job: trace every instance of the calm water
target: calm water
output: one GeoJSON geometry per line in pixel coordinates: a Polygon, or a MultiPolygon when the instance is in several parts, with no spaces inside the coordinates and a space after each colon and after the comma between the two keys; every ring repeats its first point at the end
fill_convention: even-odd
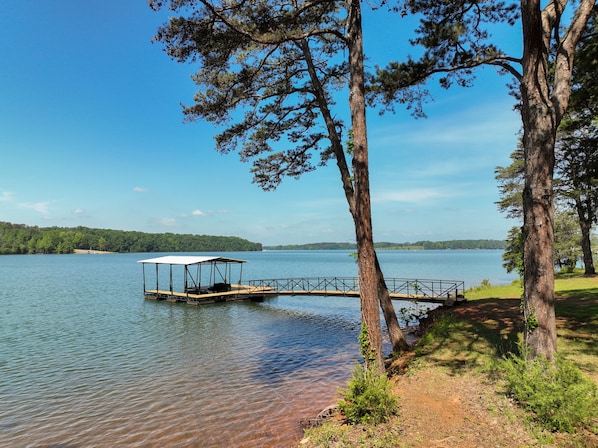
{"type": "MultiPolygon", "coordinates": [[[[146,254],[118,255],[0,256],[0,447],[103,447],[126,446],[157,447],[169,446],[236,447],[293,446],[301,436],[300,421],[314,417],[321,409],[334,401],[336,388],[346,382],[358,353],[359,310],[357,298],[278,297],[261,303],[225,303],[198,307],[143,300],[141,266],[135,261],[150,257],[146,254]]],[[[511,281],[500,266],[501,251],[396,252],[380,252],[381,266],[388,277],[464,279],[468,288],[488,278],[494,285],[511,281]]],[[[243,267],[243,280],[297,276],[356,276],[356,264],[344,251],[317,252],[274,252],[225,254],[250,261],[243,267]]]]}

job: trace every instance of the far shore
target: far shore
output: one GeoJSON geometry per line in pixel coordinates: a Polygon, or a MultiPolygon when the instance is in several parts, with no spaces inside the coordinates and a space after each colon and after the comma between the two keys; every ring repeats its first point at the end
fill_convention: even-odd
{"type": "Polygon", "coordinates": [[[74,249],[74,253],[77,254],[115,254],[118,252],[114,252],[97,250],[87,249],[89,250],[79,249],[74,249]]]}

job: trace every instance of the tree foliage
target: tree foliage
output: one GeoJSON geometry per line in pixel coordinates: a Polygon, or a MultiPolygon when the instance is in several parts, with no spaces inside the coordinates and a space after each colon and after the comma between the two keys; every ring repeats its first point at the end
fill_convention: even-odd
{"type": "Polygon", "coordinates": [[[72,253],[77,249],[116,252],[120,253],[135,252],[194,252],[215,251],[219,252],[228,251],[258,251],[263,250],[261,244],[252,242],[236,237],[164,233],[156,234],[139,232],[81,227],[72,228],[54,227],[45,228],[0,222],[0,254],[65,254],[72,253]]]}
{"type": "Polygon", "coordinates": [[[370,329],[369,336],[377,354],[377,370],[383,367],[378,300],[382,305],[394,350],[406,349],[407,344],[401,331],[374,252],[371,219],[367,138],[365,116],[365,87],[360,4],[359,0],[337,1],[300,1],[281,4],[273,0],[247,1],[239,0],[151,0],[150,5],[156,10],[166,5],[179,15],[160,28],[155,40],[164,44],[166,52],[178,62],[194,62],[198,68],[193,78],[198,87],[193,104],[182,110],[189,120],[203,119],[225,128],[215,137],[217,150],[226,153],[238,150],[242,161],[252,163],[253,181],[265,190],[275,189],[285,177],[298,177],[333,159],[338,167],[342,185],[355,226],[358,259],[362,318],[370,329]],[[350,124],[346,125],[341,117],[332,113],[335,93],[340,89],[345,89],[349,96],[350,124]],[[351,165],[347,162],[343,139],[348,137],[347,126],[351,129],[351,165]]]}
{"type": "Polygon", "coordinates": [[[557,134],[556,159],[557,192],[570,206],[576,213],[581,233],[581,242],[585,271],[587,275],[595,275],[591,239],[592,228],[598,221],[598,81],[595,76],[598,69],[598,9],[594,7],[594,13],[586,28],[576,51],[576,65],[573,71],[571,98],[569,108],[557,134]]]}
{"type": "Polygon", "coordinates": [[[187,1],[149,1],[153,9],[169,3],[171,9],[184,15],[173,17],[158,30],[155,39],[163,44],[168,55],[178,62],[192,62],[198,69],[192,77],[198,88],[192,105],[184,106],[183,113],[188,121],[203,120],[219,125],[232,123],[215,136],[216,149],[223,154],[238,150],[241,160],[252,163],[254,182],[267,191],[276,188],[284,177],[297,177],[327,162],[332,154],[325,119],[332,120],[328,125],[340,130],[347,127],[339,117],[324,118],[320,111],[334,106],[333,92],[347,87],[348,64],[337,56],[346,45],[343,33],[346,23],[338,13],[338,2],[305,3],[299,7],[285,6],[276,1],[234,2],[187,1]]]}
{"type": "Polygon", "coordinates": [[[525,172],[523,147],[520,144],[517,149],[510,155],[511,160],[511,164],[505,167],[499,166],[495,169],[495,178],[498,184],[500,199],[497,203],[499,211],[504,212],[508,218],[523,220],[523,192],[525,172]]]}
{"type": "Polygon", "coordinates": [[[523,234],[520,227],[512,227],[509,231],[507,237],[507,246],[503,254],[503,263],[502,265],[508,273],[515,272],[522,278],[524,274],[523,255],[524,248],[523,247],[523,234]]]}
{"type": "Polygon", "coordinates": [[[566,209],[562,210],[557,208],[555,212],[554,229],[555,234],[554,255],[554,264],[557,269],[572,272],[581,256],[581,234],[578,222],[574,213],[566,209]]]}
{"type": "Polygon", "coordinates": [[[494,0],[437,2],[426,0],[408,0],[401,3],[405,14],[417,14],[421,19],[413,44],[422,47],[424,55],[418,60],[391,64],[377,74],[377,85],[373,92],[379,94],[388,105],[397,99],[397,93],[414,83],[438,74],[441,86],[447,87],[454,83],[466,86],[472,82],[473,69],[482,65],[496,66],[501,72],[512,74],[517,87],[523,125],[524,171],[523,205],[524,273],[524,308],[525,322],[531,314],[538,318],[540,324],[532,328],[526,326],[525,339],[531,357],[542,356],[552,360],[556,351],[556,324],[554,308],[554,232],[553,178],[555,159],[555,138],[558,127],[567,109],[571,90],[570,84],[575,56],[575,50],[595,5],[595,0],[581,0],[577,2],[554,0],[543,2],[539,0],[522,1],[518,4],[494,0]],[[513,25],[520,20],[523,45],[523,55],[509,56],[490,36],[491,26],[500,23],[513,25]]]}

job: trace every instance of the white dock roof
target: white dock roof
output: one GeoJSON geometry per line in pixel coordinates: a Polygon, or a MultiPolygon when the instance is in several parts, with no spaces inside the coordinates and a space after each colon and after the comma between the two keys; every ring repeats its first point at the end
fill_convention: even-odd
{"type": "Polygon", "coordinates": [[[190,265],[206,263],[243,263],[247,261],[219,256],[178,256],[171,255],[137,261],[140,263],[166,264],[175,265],[190,265]]]}

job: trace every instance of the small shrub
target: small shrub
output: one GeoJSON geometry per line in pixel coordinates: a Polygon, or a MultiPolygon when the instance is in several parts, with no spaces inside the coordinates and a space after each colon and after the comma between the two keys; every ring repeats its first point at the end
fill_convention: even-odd
{"type": "Polygon", "coordinates": [[[465,291],[466,295],[468,294],[466,293],[473,293],[478,292],[492,288],[492,286],[489,280],[490,279],[483,279],[480,285],[474,286],[465,291]]]}
{"type": "Polygon", "coordinates": [[[575,365],[559,357],[552,363],[542,358],[528,360],[520,356],[512,355],[504,359],[502,367],[506,375],[507,387],[509,391],[525,409],[532,412],[537,420],[547,429],[552,431],[571,432],[577,427],[586,425],[594,418],[598,416],[598,389],[595,383],[584,375],[575,365]]]}
{"type": "Polygon", "coordinates": [[[344,398],[339,403],[339,409],[345,416],[349,423],[376,424],[383,422],[397,411],[397,399],[393,396],[391,384],[385,374],[378,374],[375,365],[375,354],[371,349],[367,327],[363,322],[359,338],[360,350],[365,363],[365,368],[358,364],[354,370],[345,390],[340,391],[344,398]]]}
{"type": "Polygon", "coordinates": [[[352,377],[347,384],[347,388],[341,391],[343,398],[339,403],[339,409],[345,417],[348,423],[355,424],[359,423],[364,424],[378,424],[384,422],[397,411],[398,401],[392,392],[392,384],[388,379],[385,374],[379,375],[371,368],[364,369],[359,363],[354,370],[352,377]]]}

